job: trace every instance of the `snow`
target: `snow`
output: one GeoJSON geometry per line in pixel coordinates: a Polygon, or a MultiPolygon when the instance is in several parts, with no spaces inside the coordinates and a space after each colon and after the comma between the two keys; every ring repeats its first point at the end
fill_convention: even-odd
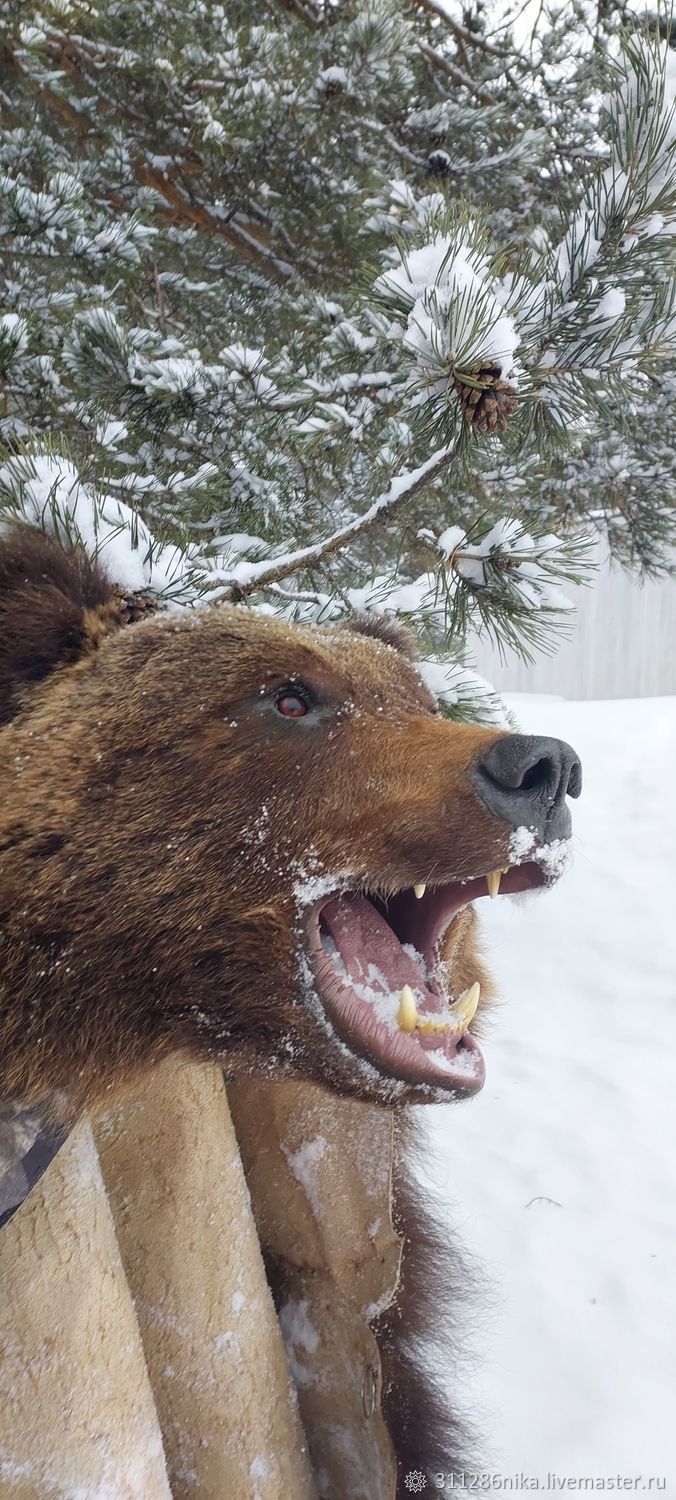
{"type": "Polygon", "coordinates": [[[405,254],[400,263],[384,272],[376,281],[376,290],[388,294],[409,307],[403,343],[427,367],[459,360],[465,367],[496,359],[505,375],[512,372],[519,336],[514,322],[496,298],[497,286],[486,257],[468,244],[458,246],[450,236],[437,233],[424,245],[405,254]],[[469,334],[480,306],[480,331],[469,334]]]}
{"type": "Polygon", "coordinates": [[[218,121],[210,116],[202,132],[202,138],[206,141],[210,139],[219,140],[223,140],[226,136],[226,132],[224,126],[218,121]]]}
{"type": "Polygon", "coordinates": [[[621,288],[611,287],[606,290],[599,303],[595,314],[597,319],[608,323],[612,322],[624,314],[626,306],[626,294],[621,288]]]}
{"type": "Polygon", "coordinates": [[[181,394],[185,392],[203,393],[206,388],[203,379],[203,366],[197,354],[180,357],[172,357],[145,362],[139,366],[133,383],[144,389],[147,393],[162,392],[169,394],[181,394]]]}
{"type": "Polygon", "coordinates": [[[512,863],[521,863],[531,855],[535,845],[535,837],[531,829],[525,826],[521,826],[514,831],[510,838],[509,847],[510,858],[512,863]]]}
{"type": "Polygon", "coordinates": [[[294,884],[293,889],[294,900],[297,908],[301,909],[313,905],[323,897],[331,894],[340,888],[345,879],[345,875],[333,874],[310,874],[304,871],[299,871],[299,877],[294,884]]]}
{"type": "Polygon", "coordinates": [[[410,493],[414,495],[427,479],[431,481],[450,459],[451,450],[443,444],[421,465],[411,470],[404,470],[392,478],[387,487],[362,516],[358,516],[323,540],[266,561],[256,562],[240,562],[228,573],[223,575],[223,582],[237,584],[241,587],[262,586],[270,577],[275,578],[280,569],[291,571],[295,566],[316,561],[329,551],[335,551],[372,524],[381,512],[395,506],[410,493]]]}
{"type": "MultiPolygon", "coordinates": [[[[376,1020],[387,1026],[392,1033],[398,1030],[397,1016],[401,997],[401,987],[394,991],[389,988],[386,978],[375,964],[369,964],[366,976],[361,982],[350,975],[337,950],[331,953],[331,944],[325,941],[325,950],[331,954],[332,965],[335,973],[342,982],[350,987],[361,1001],[372,1006],[376,1020]]],[[[419,1004],[419,994],[416,1000],[419,1004]]]]}
{"type": "Polygon", "coordinates": [[[268,1478],[270,1473],[269,1469],[269,1465],[266,1459],[262,1455],[257,1455],[252,1461],[249,1469],[250,1477],[254,1480],[268,1478]]]}
{"type": "Polygon", "coordinates": [[[322,1204],[318,1171],[318,1165],[325,1155],[327,1148],[327,1141],[323,1136],[318,1135],[302,1143],[294,1152],[282,1143],[282,1149],[292,1173],[303,1189],[315,1217],[321,1217],[322,1204]]]}
{"type": "Polygon", "coordinates": [[[0,469],[0,528],[3,504],[8,507],[4,514],[19,513],[26,520],[64,539],[75,537],[91,556],[100,556],[110,579],[132,593],[147,590],[181,594],[186,602],[196,594],[190,583],[190,554],[170,544],[159,544],[138,514],[126,504],[111,497],[95,495],[92,489],[81,481],[73,464],[62,456],[46,453],[12,456],[0,469]]]}
{"type": "Polygon", "coordinates": [[[466,532],[456,525],[446,528],[437,538],[437,547],[447,561],[452,587],[454,574],[478,589],[488,589],[491,583],[491,572],[498,562],[510,561],[509,577],[511,588],[520,596],[520,602],[532,610],[573,611],[574,604],[562,591],[561,582],[550,569],[557,567],[557,553],[561,550],[562,540],[551,533],[536,541],[518,519],[502,517],[480,538],[470,541],[466,532]]]}
{"type": "Polygon", "coordinates": [[[488,681],[472,670],[456,662],[445,662],[435,657],[427,657],[417,663],[417,670],[434,696],[450,708],[456,706],[463,701],[470,701],[482,723],[507,728],[505,705],[488,681]]]}
{"type": "Polygon", "coordinates": [[[346,69],[339,65],[331,65],[320,72],[318,76],[318,82],[322,84],[334,84],[342,88],[346,88],[348,84],[348,75],[346,69]]]}
{"type": "Polygon", "coordinates": [[[106,418],[95,427],[95,440],[105,448],[112,450],[116,448],[120,442],[126,439],[128,435],[128,429],[124,422],[111,418],[106,418]]]}
{"type": "MultiPolygon", "coordinates": [[[[673,53],[665,41],[656,50],[646,37],[634,38],[627,59],[626,73],[621,89],[606,101],[609,116],[614,118],[622,155],[629,158],[632,151],[638,155],[648,191],[648,203],[654,202],[668,185],[673,171],[673,153],[676,140],[676,66],[673,53]],[[652,152],[647,151],[647,142],[652,132],[652,152]]],[[[609,199],[616,203],[625,189],[624,183],[616,184],[617,173],[610,167],[604,175],[609,199]]],[[[663,229],[673,234],[673,216],[670,224],[663,223],[663,229]]],[[[653,227],[648,233],[656,233],[653,216],[653,227]]],[[[641,231],[645,233],[645,225],[641,225],[641,231]]]]}
{"type": "MultiPolygon", "coordinates": [[[[438,580],[435,572],[428,571],[406,585],[393,582],[391,573],[377,574],[364,586],[345,589],[345,599],[351,610],[358,612],[368,610],[378,614],[395,614],[419,617],[424,614],[439,621],[440,626],[444,624],[446,607],[438,587],[438,580]]],[[[330,596],[324,594],[321,598],[321,619],[326,620],[333,607],[330,596]]]]}
{"type": "Polygon", "coordinates": [[[602,248],[602,241],[593,234],[594,214],[592,208],[582,208],[574,218],[556,253],[557,270],[563,288],[567,294],[571,289],[573,264],[575,269],[575,278],[589,272],[597,260],[602,248]]]}
{"type": "Polygon", "coordinates": [[[14,313],[5,313],[0,318],[0,347],[3,343],[7,350],[11,351],[11,358],[18,359],[26,350],[28,343],[28,325],[25,319],[14,313]]]}
{"type": "Polygon", "coordinates": [[[280,1327],[290,1370],[295,1384],[300,1387],[306,1386],[312,1383],[314,1377],[312,1372],[302,1361],[298,1354],[298,1350],[310,1355],[316,1352],[319,1342],[319,1337],[308,1316],[309,1302],[305,1300],[290,1299],[280,1307],[279,1317],[280,1327]]]}
{"type": "Polygon", "coordinates": [[[461,1076],[472,1077],[477,1073],[480,1063],[479,1054],[466,1049],[455,1052],[451,1058],[446,1057],[445,1049],[441,1046],[437,1048],[431,1048],[427,1050],[427,1057],[432,1059],[436,1067],[443,1071],[451,1073],[456,1077],[461,1076]]]}
{"type": "MultiPolygon", "coordinates": [[[[552,879],[560,877],[569,866],[572,858],[573,843],[571,839],[555,839],[544,845],[538,845],[533,831],[524,825],[512,832],[509,842],[510,864],[519,864],[526,861],[538,863],[545,871],[548,878],[552,879]]],[[[517,893],[528,896],[529,892],[517,893]]]]}
{"type": "MultiPolygon", "coordinates": [[[[676,1494],[676,1446],[672,1429],[676,1394],[676,1199],[674,1058],[676,1054],[676,698],[584,702],[514,697],[509,701],[524,731],[560,735],[581,754],[586,787],[574,808],[575,862],[560,885],[521,911],[509,901],[482,902],[479,911],[502,1001],[483,1045],[487,1060],[487,1086],[471,1105],[420,1110],[447,1176],[450,1219],[487,1282],[481,1324],[466,1334],[474,1346],[475,1374],[465,1389],[466,1407],[484,1431],[493,1473],[580,1476],[613,1474],[666,1476],[665,1493],[676,1494]]],[[[528,837],[514,837],[527,858],[528,837]]]]}
{"type": "Polygon", "coordinates": [[[457,525],[451,525],[444,530],[439,536],[437,540],[438,549],[448,557],[458,548],[467,541],[466,531],[464,527],[457,525]]]}
{"type": "Polygon", "coordinates": [[[477,255],[460,251],[454,257],[452,253],[453,246],[450,237],[436,234],[428,243],[415,250],[409,251],[399,265],[386,272],[378,279],[377,286],[396,290],[404,295],[413,304],[424,295],[428,287],[446,282],[457,271],[458,277],[475,279],[481,270],[485,275],[489,267],[486,259],[477,255]]]}
{"type": "Polygon", "coordinates": [[[550,878],[557,878],[564,874],[570,862],[572,855],[572,840],[564,839],[556,839],[547,844],[537,846],[533,853],[532,859],[542,867],[550,878]]]}

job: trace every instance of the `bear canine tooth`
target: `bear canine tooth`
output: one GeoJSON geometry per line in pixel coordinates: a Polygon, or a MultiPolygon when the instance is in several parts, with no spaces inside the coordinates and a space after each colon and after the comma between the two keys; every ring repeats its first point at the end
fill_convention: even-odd
{"type": "Polygon", "coordinates": [[[466,1030],[475,1016],[478,1006],[480,995],[480,983],[476,980],[467,990],[462,993],[450,1008],[450,1012],[455,1028],[466,1030]]]}
{"type": "Polygon", "coordinates": [[[401,990],[399,1006],[396,1019],[399,1027],[402,1031],[410,1033],[415,1030],[418,1018],[415,998],[411,988],[407,983],[401,990]]]}
{"type": "Polygon", "coordinates": [[[426,883],[416,883],[413,888],[415,895],[417,899],[421,899],[424,895],[426,888],[426,883]]]}
{"type": "Polygon", "coordinates": [[[501,870],[495,870],[486,875],[486,882],[489,896],[493,899],[498,896],[502,874],[505,873],[501,870]]]}

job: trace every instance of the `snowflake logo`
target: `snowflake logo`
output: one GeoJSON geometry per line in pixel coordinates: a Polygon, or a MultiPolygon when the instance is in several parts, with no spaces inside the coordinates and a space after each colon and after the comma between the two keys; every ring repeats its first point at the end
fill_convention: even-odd
{"type": "Polygon", "coordinates": [[[427,1482],[425,1475],[419,1471],[410,1471],[405,1477],[405,1485],[407,1489],[413,1493],[421,1493],[426,1486],[427,1482]]]}

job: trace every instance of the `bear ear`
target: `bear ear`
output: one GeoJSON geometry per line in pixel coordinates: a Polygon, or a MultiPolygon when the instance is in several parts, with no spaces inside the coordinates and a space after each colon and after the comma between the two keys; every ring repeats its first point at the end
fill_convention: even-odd
{"type": "Polygon", "coordinates": [[[60,666],[74,662],[95,648],[102,636],[122,623],[123,615],[114,590],[101,567],[78,548],[66,551],[57,541],[28,526],[14,525],[0,532],[0,724],[8,722],[20,709],[27,693],[60,666]]]}
{"type": "Polygon", "coordinates": [[[346,623],[352,632],[378,640],[396,650],[411,662],[418,660],[419,654],[417,643],[413,632],[392,616],[379,615],[367,612],[352,615],[346,623]]]}

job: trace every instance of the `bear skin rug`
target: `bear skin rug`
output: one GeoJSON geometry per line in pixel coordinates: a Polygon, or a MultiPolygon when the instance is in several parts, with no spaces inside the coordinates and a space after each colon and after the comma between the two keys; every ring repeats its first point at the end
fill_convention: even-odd
{"type": "Polygon", "coordinates": [[[462,1468],[462,1435],[420,1353],[445,1304],[464,1295],[465,1277],[444,1234],[425,1217],[414,1184],[414,1142],[403,1105],[459,1099],[482,1088],[484,1064],[477,1036],[491,988],[477,949],[475,900],[550,884],[571,829],[566,797],[580,794],[580,762],[563,742],[449,722],[416,667],[414,643],[396,624],[381,617],[358,616],[333,626],[303,627],[236,605],[143,616],[85,553],[17,525],[0,536],[0,1116],[42,1122],[55,1147],[84,1110],[101,1110],[145,1070],[172,1053],[221,1062],[228,1077],[304,1078],[396,1111],[395,1217],[405,1247],[397,1298],[376,1326],[384,1367],[384,1409],[402,1472],[419,1460],[448,1474],[462,1468]]]}

